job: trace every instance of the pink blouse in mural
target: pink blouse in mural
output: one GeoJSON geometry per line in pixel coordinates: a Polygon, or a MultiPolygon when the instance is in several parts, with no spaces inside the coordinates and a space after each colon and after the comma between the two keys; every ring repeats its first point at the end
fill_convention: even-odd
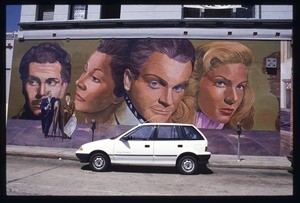
{"type": "Polygon", "coordinates": [[[198,128],[216,129],[222,129],[224,125],[224,123],[221,123],[214,121],[207,116],[201,112],[197,112],[195,120],[195,124],[194,125],[198,128]]]}

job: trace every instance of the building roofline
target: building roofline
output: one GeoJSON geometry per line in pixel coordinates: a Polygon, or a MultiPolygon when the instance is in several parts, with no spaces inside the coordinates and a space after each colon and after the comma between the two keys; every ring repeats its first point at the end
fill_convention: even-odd
{"type": "Polygon", "coordinates": [[[199,18],[197,19],[165,19],[134,20],[112,19],[86,20],[78,20],[56,21],[44,21],[26,22],[22,22],[18,23],[18,24],[22,30],[37,30],[60,29],[65,29],[82,28],[86,29],[93,28],[166,28],[170,27],[183,28],[245,28],[263,28],[270,29],[268,28],[288,29],[292,29],[293,25],[293,19],[255,19],[233,18],[228,19],[220,18],[199,18]]]}

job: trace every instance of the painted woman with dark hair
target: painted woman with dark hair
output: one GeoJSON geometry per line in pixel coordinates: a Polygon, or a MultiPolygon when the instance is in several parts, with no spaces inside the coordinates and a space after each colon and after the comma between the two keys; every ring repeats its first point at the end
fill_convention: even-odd
{"type": "Polygon", "coordinates": [[[90,122],[93,118],[99,123],[116,124],[114,114],[123,101],[123,94],[124,90],[123,81],[123,75],[126,67],[129,44],[130,44],[129,40],[123,39],[108,39],[102,41],[98,48],[94,51],[85,64],[83,72],[76,82],[75,106],[77,111],[83,113],[86,117],[86,122],[90,122]]]}
{"type": "Polygon", "coordinates": [[[25,103],[19,113],[12,118],[40,120],[41,109],[40,106],[42,98],[46,98],[46,92],[51,91],[54,98],[63,98],[66,88],[70,81],[71,75],[71,57],[59,44],[55,43],[48,42],[44,42],[36,46],[32,46],[25,54],[22,58],[20,64],[19,68],[20,78],[22,81],[22,92],[25,98],[25,103]]]}

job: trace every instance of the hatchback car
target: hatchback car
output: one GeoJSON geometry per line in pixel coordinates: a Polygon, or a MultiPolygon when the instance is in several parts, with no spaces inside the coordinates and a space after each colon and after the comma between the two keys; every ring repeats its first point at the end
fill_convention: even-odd
{"type": "Polygon", "coordinates": [[[145,123],[134,127],[128,131],[118,136],[111,138],[87,143],[81,146],[76,152],[77,158],[83,163],[89,163],[89,165],[93,171],[103,171],[108,170],[111,165],[131,165],[154,166],[170,166],[177,167],[180,173],[185,174],[195,174],[201,166],[206,166],[211,155],[211,153],[207,151],[208,143],[202,132],[193,125],[187,124],[161,123],[145,123]]]}

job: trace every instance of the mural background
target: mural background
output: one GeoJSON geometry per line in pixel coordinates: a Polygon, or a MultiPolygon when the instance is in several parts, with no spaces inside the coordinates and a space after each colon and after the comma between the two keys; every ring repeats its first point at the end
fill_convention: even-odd
{"type": "MultiPolygon", "coordinates": [[[[270,83],[270,75],[264,72],[264,61],[266,57],[276,52],[280,53],[280,41],[269,41],[235,40],[245,45],[251,49],[254,55],[254,60],[249,71],[249,81],[255,92],[255,101],[254,105],[255,109],[255,118],[254,116],[255,123],[252,130],[260,130],[275,131],[276,129],[275,125],[279,110],[279,103],[276,95],[280,95],[280,88],[276,89],[272,88],[273,83],[270,83]]],[[[67,88],[66,92],[70,92],[72,96],[73,101],[76,89],[75,82],[82,73],[84,65],[89,57],[100,44],[99,40],[84,40],[72,40],[68,41],[64,40],[49,40],[47,41],[59,43],[63,49],[65,49],[71,56],[72,72],[71,77],[71,81],[67,88]]],[[[12,68],[8,114],[8,118],[10,118],[18,113],[25,101],[21,91],[21,82],[18,71],[20,61],[25,52],[33,46],[44,42],[44,40],[29,40],[24,42],[16,41],[15,43],[12,68]]],[[[202,44],[213,40],[190,40],[195,48],[202,44]]],[[[76,112],[76,115],[79,122],[84,122],[84,117],[80,112],[76,112]]],[[[280,76],[280,71],[277,71],[277,75],[280,76]]]]}

